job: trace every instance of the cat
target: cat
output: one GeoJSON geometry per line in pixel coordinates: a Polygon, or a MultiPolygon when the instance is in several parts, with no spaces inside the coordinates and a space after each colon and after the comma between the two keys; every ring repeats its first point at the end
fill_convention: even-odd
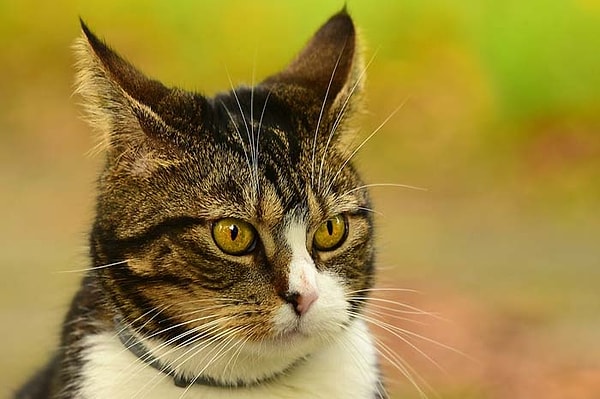
{"type": "Polygon", "coordinates": [[[353,20],[344,9],[326,21],[287,67],[253,87],[239,87],[211,98],[170,87],[148,78],[101,41],[81,22],[83,33],[77,44],[78,68],[77,84],[92,127],[98,131],[106,163],[99,177],[95,219],[90,236],[91,268],[87,271],[64,321],[61,344],[48,364],[16,393],[16,398],[207,398],[386,398],[375,343],[362,315],[374,280],[373,224],[369,195],[351,160],[353,154],[351,118],[360,110],[364,69],[353,20]]]}

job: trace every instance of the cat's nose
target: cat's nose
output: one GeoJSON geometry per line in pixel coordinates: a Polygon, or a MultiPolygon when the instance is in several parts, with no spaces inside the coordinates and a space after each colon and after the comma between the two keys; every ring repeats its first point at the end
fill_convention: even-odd
{"type": "Polygon", "coordinates": [[[318,292],[315,290],[311,290],[303,294],[296,292],[287,292],[283,297],[288,303],[292,305],[297,315],[300,316],[304,315],[318,298],[318,292]]]}

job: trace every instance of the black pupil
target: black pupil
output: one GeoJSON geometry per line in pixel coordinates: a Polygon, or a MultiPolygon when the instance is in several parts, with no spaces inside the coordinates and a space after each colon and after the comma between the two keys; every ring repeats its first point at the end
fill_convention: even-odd
{"type": "Polygon", "coordinates": [[[330,236],[332,235],[333,231],[333,222],[330,220],[329,219],[326,223],[327,229],[327,230],[330,236]]]}
{"type": "Polygon", "coordinates": [[[231,239],[233,242],[237,238],[239,231],[238,226],[234,224],[229,227],[231,235],[231,239]]]}

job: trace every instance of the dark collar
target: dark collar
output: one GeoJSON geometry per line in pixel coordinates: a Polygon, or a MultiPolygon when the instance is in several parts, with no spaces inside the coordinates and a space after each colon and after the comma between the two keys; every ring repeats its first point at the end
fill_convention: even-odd
{"type": "Polygon", "coordinates": [[[150,366],[162,373],[172,377],[175,385],[179,387],[185,388],[191,385],[199,385],[217,388],[226,388],[230,389],[255,387],[272,381],[289,372],[289,371],[305,361],[307,357],[304,357],[298,360],[285,369],[275,374],[259,380],[251,382],[240,381],[232,382],[223,382],[208,376],[197,376],[192,378],[188,378],[179,374],[168,365],[163,363],[151,354],[151,353],[139,339],[135,337],[129,328],[125,327],[116,319],[116,326],[118,330],[118,336],[123,345],[140,360],[150,366]]]}

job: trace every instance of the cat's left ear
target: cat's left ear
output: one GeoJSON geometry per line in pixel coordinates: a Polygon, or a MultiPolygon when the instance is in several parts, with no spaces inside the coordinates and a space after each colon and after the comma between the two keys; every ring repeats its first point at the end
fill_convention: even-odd
{"type": "Polygon", "coordinates": [[[355,26],[345,8],[333,16],[320,28],[297,56],[283,71],[266,79],[262,84],[274,91],[282,93],[292,103],[306,112],[308,105],[313,114],[335,120],[340,116],[351,114],[359,103],[364,74],[361,52],[357,45],[357,36],[355,26]]]}

